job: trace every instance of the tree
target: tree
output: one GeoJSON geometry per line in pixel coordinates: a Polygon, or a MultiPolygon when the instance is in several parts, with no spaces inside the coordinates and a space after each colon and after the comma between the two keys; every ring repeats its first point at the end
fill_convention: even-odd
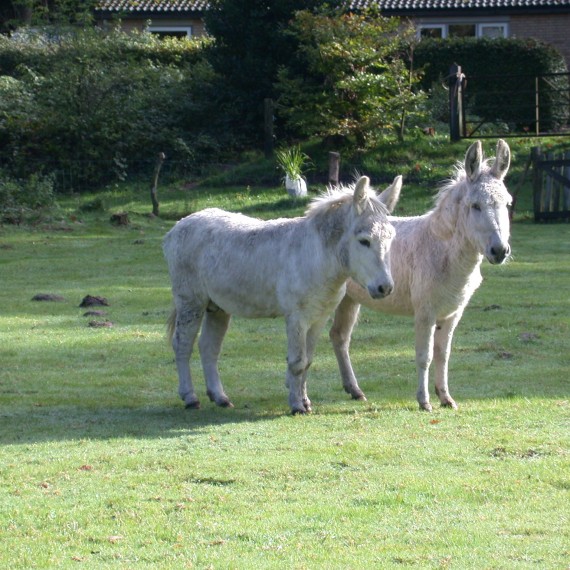
{"type": "Polygon", "coordinates": [[[93,10],[98,0],[12,0],[0,8],[0,33],[23,27],[32,26],[38,27],[68,25],[83,25],[93,23],[93,10]]]}
{"type": "Polygon", "coordinates": [[[265,98],[273,98],[277,95],[274,87],[279,67],[287,64],[297,49],[297,38],[285,32],[297,10],[310,10],[322,4],[323,0],[251,0],[247,2],[240,0],[213,0],[205,14],[205,22],[208,32],[214,39],[214,45],[209,55],[212,66],[222,79],[217,91],[219,106],[226,121],[225,127],[233,131],[237,139],[260,142],[262,137],[263,113],[263,102],[265,98]]]}
{"type": "Polygon", "coordinates": [[[413,89],[418,77],[407,67],[405,54],[414,32],[395,18],[384,18],[376,11],[366,11],[358,14],[326,10],[318,13],[298,12],[290,27],[290,34],[294,35],[299,46],[297,57],[301,59],[279,69],[276,88],[279,92],[279,107],[289,127],[302,136],[339,137],[354,140],[359,147],[373,145],[386,132],[401,132],[402,114],[414,112],[425,95],[413,89]],[[308,72],[300,73],[305,68],[308,72]]]}

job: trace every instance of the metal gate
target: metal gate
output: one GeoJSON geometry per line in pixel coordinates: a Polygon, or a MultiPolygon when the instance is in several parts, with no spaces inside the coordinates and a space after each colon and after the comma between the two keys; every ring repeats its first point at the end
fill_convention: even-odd
{"type": "Polygon", "coordinates": [[[533,136],[570,136],[570,73],[552,73],[540,75],[519,74],[496,76],[465,76],[460,65],[453,64],[448,77],[450,112],[450,140],[459,140],[463,138],[487,138],[533,136]]]}

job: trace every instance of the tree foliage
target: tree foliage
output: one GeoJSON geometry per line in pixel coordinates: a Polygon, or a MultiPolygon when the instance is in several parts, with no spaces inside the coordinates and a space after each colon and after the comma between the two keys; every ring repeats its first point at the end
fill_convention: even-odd
{"type": "Polygon", "coordinates": [[[199,85],[210,82],[211,70],[203,58],[203,42],[187,40],[160,40],[148,34],[105,33],[99,30],[83,30],[64,36],[56,43],[21,43],[0,37],[0,64],[5,53],[11,62],[16,49],[27,54],[12,70],[11,75],[0,76],[0,144],[11,169],[18,178],[25,177],[35,171],[63,171],[72,176],[75,189],[97,186],[121,177],[145,160],[153,162],[157,152],[165,152],[172,160],[194,160],[200,148],[195,136],[203,122],[202,116],[209,106],[199,85]]]}
{"type": "Polygon", "coordinates": [[[41,27],[52,26],[85,25],[91,24],[93,20],[93,10],[98,0],[12,0],[4,3],[0,10],[0,32],[5,32],[27,26],[41,27]]]}
{"type": "Polygon", "coordinates": [[[406,64],[406,47],[412,40],[412,30],[406,29],[398,19],[383,17],[373,10],[358,14],[335,11],[298,12],[290,27],[290,31],[299,45],[296,62],[280,67],[276,88],[280,94],[279,98],[280,112],[286,119],[289,126],[302,136],[353,138],[359,146],[368,146],[375,143],[381,135],[391,132],[398,132],[404,114],[417,111],[424,94],[413,89],[418,79],[406,64]]]}
{"type": "Polygon", "coordinates": [[[295,36],[287,33],[289,23],[297,10],[312,10],[323,4],[323,0],[253,0],[246,2],[239,0],[213,0],[205,14],[205,21],[208,32],[215,40],[208,56],[209,60],[220,79],[217,100],[226,122],[224,126],[232,131],[236,140],[242,139],[245,144],[260,141],[263,129],[263,101],[267,98],[277,98],[275,84],[279,67],[288,64],[297,49],[297,40],[295,36]]]}

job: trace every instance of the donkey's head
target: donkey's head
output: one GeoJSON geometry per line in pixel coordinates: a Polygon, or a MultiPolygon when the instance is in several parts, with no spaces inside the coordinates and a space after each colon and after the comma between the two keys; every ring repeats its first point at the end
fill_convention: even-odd
{"type": "Polygon", "coordinates": [[[484,160],[481,141],[474,142],[467,151],[464,164],[458,167],[457,177],[446,185],[440,193],[434,213],[437,231],[440,236],[448,239],[463,231],[467,240],[492,264],[500,264],[507,259],[511,251],[509,243],[510,227],[508,207],[513,201],[503,181],[510,164],[510,149],[505,141],[499,139],[496,149],[496,156],[494,160],[484,160]]]}
{"type": "Polygon", "coordinates": [[[355,182],[352,209],[353,213],[351,226],[347,234],[346,251],[348,255],[348,267],[351,277],[363,287],[367,289],[371,297],[377,299],[385,297],[391,293],[394,285],[389,266],[389,250],[396,231],[388,220],[385,199],[378,197],[370,187],[369,177],[363,176],[355,182]]]}
{"type": "Polygon", "coordinates": [[[510,165],[510,148],[504,140],[498,140],[495,159],[489,167],[483,159],[481,141],[474,143],[467,151],[465,161],[465,171],[469,186],[467,206],[468,210],[466,227],[473,241],[478,244],[480,252],[484,254],[490,263],[500,264],[510,255],[511,249],[509,244],[510,228],[508,206],[512,203],[512,199],[503,182],[510,165]]]}

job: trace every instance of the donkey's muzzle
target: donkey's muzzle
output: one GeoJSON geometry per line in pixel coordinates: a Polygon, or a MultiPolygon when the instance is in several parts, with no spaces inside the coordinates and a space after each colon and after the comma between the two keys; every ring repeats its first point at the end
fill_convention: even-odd
{"type": "Polygon", "coordinates": [[[511,252],[511,248],[508,243],[504,245],[495,245],[490,247],[487,257],[490,263],[495,264],[501,264],[509,257],[511,252]]]}
{"type": "Polygon", "coordinates": [[[368,286],[368,291],[370,295],[373,299],[381,299],[389,295],[393,290],[394,286],[393,282],[388,282],[375,286],[368,286]]]}

